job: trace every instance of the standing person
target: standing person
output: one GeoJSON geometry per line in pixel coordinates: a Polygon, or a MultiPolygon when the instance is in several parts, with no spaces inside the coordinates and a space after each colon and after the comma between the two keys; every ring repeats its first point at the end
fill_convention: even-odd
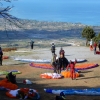
{"type": "Polygon", "coordinates": [[[75,70],[75,65],[77,61],[75,58],[75,62],[72,62],[70,59],[70,62],[67,67],[67,72],[70,67],[70,72],[72,80],[75,79],[76,79],[75,70]]]}
{"type": "Polygon", "coordinates": [[[57,73],[56,68],[56,59],[57,55],[55,54],[54,54],[52,60],[52,64],[54,71],[54,73],[57,73]]]}
{"type": "Polygon", "coordinates": [[[93,48],[93,42],[91,38],[90,45],[90,49],[92,52],[93,48]]]}
{"type": "Polygon", "coordinates": [[[94,45],[94,54],[96,54],[97,43],[95,41],[93,47],[94,45]]]}
{"type": "Polygon", "coordinates": [[[65,52],[61,46],[61,48],[59,52],[60,56],[61,54],[65,55],[65,52]]]}
{"type": "Polygon", "coordinates": [[[2,58],[3,54],[2,49],[0,46],[0,64],[2,67],[2,58]]]}
{"type": "Polygon", "coordinates": [[[55,44],[53,42],[51,48],[52,55],[56,54],[55,53],[55,44]]]}
{"type": "Polygon", "coordinates": [[[31,44],[31,49],[33,49],[34,43],[33,39],[32,41],[31,39],[30,46],[31,44]]]}
{"type": "Polygon", "coordinates": [[[100,50],[100,40],[98,44],[99,52],[100,50]]]}
{"type": "Polygon", "coordinates": [[[59,58],[59,60],[60,72],[61,74],[61,69],[63,69],[63,70],[67,67],[69,63],[66,57],[62,54],[61,54],[59,58]]]}

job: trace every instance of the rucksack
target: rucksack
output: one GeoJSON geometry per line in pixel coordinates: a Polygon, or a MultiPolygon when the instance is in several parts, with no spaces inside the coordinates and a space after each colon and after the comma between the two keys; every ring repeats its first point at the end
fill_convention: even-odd
{"type": "Polygon", "coordinates": [[[55,45],[52,45],[52,50],[55,50],[55,45]]]}
{"type": "Polygon", "coordinates": [[[56,96],[55,100],[66,100],[64,99],[60,96],[56,96]]]}

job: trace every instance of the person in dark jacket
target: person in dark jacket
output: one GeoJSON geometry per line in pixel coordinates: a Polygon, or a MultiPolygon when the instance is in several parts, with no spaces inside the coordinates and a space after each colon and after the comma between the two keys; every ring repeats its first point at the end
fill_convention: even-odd
{"type": "Polygon", "coordinates": [[[55,53],[55,44],[53,42],[51,48],[52,55],[56,54],[55,53]]]}
{"type": "Polygon", "coordinates": [[[61,54],[59,58],[59,60],[60,72],[61,74],[61,69],[65,70],[65,69],[68,65],[69,63],[66,57],[62,54],[61,54]]]}
{"type": "Polygon", "coordinates": [[[33,39],[32,41],[31,39],[30,46],[31,44],[31,49],[33,49],[34,43],[33,39]]]}
{"type": "Polygon", "coordinates": [[[0,46],[0,64],[2,67],[2,58],[3,54],[2,49],[0,46]]]}
{"type": "Polygon", "coordinates": [[[9,81],[14,84],[16,84],[16,75],[13,75],[11,71],[10,73],[7,74],[6,77],[8,80],[9,81]]]}

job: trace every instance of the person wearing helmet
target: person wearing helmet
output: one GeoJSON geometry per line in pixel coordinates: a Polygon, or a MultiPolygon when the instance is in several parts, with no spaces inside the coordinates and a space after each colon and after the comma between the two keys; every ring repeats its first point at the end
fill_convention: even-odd
{"type": "Polygon", "coordinates": [[[55,53],[55,44],[53,42],[51,48],[52,55],[56,54],[55,53]]]}
{"type": "Polygon", "coordinates": [[[60,56],[61,54],[65,55],[65,52],[61,46],[61,48],[59,52],[60,56]]]}
{"type": "Polygon", "coordinates": [[[70,71],[72,80],[75,79],[76,79],[75,70],[75,65],[77,61],[75,58],[75,62],[72,62],[70,59],[70,62],[67,67],[67,72],[70,67],[70,71]]]}

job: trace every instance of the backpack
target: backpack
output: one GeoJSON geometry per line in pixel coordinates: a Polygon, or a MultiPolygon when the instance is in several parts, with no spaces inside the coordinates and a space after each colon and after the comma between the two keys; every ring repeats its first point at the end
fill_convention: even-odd
{"type": "Polygon", "coordinates": [[[55,45],[52,45],[52,50],[55,50],[55,45]]]}
{"type": "Polygon", "coordinates": [[[60,96],[56,96],[55,100],[66,100],[64,98],[60,96]]]}

